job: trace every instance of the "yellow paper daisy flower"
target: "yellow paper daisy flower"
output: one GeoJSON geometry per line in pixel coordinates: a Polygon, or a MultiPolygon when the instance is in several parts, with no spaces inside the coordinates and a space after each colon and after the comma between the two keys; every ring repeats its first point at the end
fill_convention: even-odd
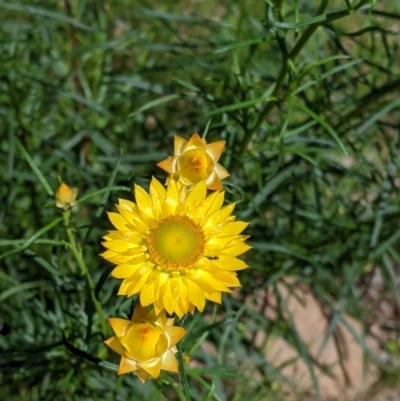
{"type": "Polygon", "coordinates": [[[108,250],[101,255],[109,261],[118,265],[110,275],[123,280],[118,294],[130,296],[140,293],[140,303],[145,306],[153,304],[157,314],[164,309],[170,314],[175,313],[180,317],[196,308],[202,312],[207,299],[221,304],[221,292],[232,292],[230,288],[241,286],[235,271],[249,267],[236,257],[251,248],[243,242],[248,237],[240,234],[246,227],[247,223],[236,220],[231,214],[234,208],[234,203],[223,207],[224,192],[215,192],[208,196],[204,181],[197,184],[191,191],[179,181],[170,180],[166,189],[160,182],[153,178],[150,185],[149,194],[139,186],[135,186],[136,204],[120,198],[117,208],[120,213],[109,213],[109,218],[117,230],[109,232],[104,238],[103,244],[108,250]]]}
{"type": "Polygon", "coordinates": [[[181,327],[173,326],[174,319],[167,319],[164,311],[156,315],[154,309],[150,311],[138,304],[131,319],[112,318],[108,319],[115,335],[104,342],[121,356],[119,367],[118,374],[123,374],[135,371],[142,382],[145,382],[149,377],[158,378],[161,370],[165,370],[173,372],[178,372],[178,364],[174,354],[177,352],[175,345],[185,334],[186,330],[181,327]]]}
{"type": "Polygon", "coordinates": [[[174,156],[164,160],[157,164],[161,168],[168,172],[171,176],[182,181],[185,185],[194,185],[205,179],[207,188],[213,190],[224,190],[221,181],[229,176],[227,170],[217,163],[225,146],[225,141],[219,141],[207,144],[206,140],[201,138],[197,133],[194,133],[188,142],[180,136],[175,136],[174,141],[174,156]]]}

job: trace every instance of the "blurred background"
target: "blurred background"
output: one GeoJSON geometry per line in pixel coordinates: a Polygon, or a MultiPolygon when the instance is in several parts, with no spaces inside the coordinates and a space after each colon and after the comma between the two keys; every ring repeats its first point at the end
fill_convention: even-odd
{"type": "Polygon", "coordinates": [[[207,141],[225,140],[227,144],[220,162],[232,174],[225,182],[226,202],[236,202],[237,218],[251,223],[246,231],[253,249],[243,257],[251,267],[238,273],[243,287],[223,299],[223,306],[208,304],[204,314],[189,315],[183,324],[190,331],[182,342],[193,401],[334,400],[400,400],[400,232],[399,127],[400,109],[400,10],[397,0],[189,0],[185,1],[23,0],[0,2],[0,397],[4,401],[68,400],[184,400],[179,375],[163,373],[159,380],[142,383],[133,375],[116,376],[118,357],[102,343],[112,332],[104,332],[95,304],[100,304],[105,317],[128,317],[136,300],[116,296],[120,281],[108,277],[112,266],[101,258],[101,238],[111,226],[105,212],[114,210],[118,197],[133,200],[132,187],[135,182],[147,189],[151,175],[163,181],[166,175],[155,164],[173,153],[173,136],[177,134],[187,139],[195,132],[202,134],[208,125],[207,141]],[[86,273],[66,244],[68,237],[59,211],[54,206],[54,193],[61,181],[79,189],[79,203],[70,215],[74,236],[82,249],[86,273]]]}

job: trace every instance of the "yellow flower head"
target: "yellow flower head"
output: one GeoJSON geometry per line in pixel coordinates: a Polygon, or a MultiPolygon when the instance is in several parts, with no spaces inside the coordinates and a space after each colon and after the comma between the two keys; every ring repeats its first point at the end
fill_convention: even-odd
{"type": "Polygon", "coordinates": [[[240,234],[246,227],[247,223],[236,220],[231,214],[234,208],[234,203],[223,207],[224,193],[217,191],[207,196],[206,184],[203,180],[190,190],[179,181],[170,180],[166,189],[160,182],[153,178],[150,185],[149,194],[139,186],[135,186],[136,203],[121,199],[116,207],[120,213],[109,213],[109,217],[116,230],[109,232],[104,238],[103,244],[108,250],[101,255],[109,261],[118,265],[111,273],[114,277],[123,279],[118,295],[132,296],[140,293],[140,303],[145,306],[153,304],[157,314],[164,309],[170,314],[175,313],[180,317],[196,308],[202,312],[207,299],[221,304],[221,292],[232,292],[230,287],[241,287],[235,272],[248,266],[236,257],[251,248],[243,242],[248,237],[240,234]]]}
{"type": "Polygon", "coordinates": [[[185,334],[186,330],[181,327],[173,326],[174,319],[167,319],[164,311],[156,316],[154,309],[150,311],[138,304],[131,319],[112,318],[108,319],[115,335],[105,341],[107,345],[121,356],[118,374],[123,374],[135,371],[142,382],[145,382],[150,376],[156,379],[159,376],[161,369],[173,372],[178,372],[178,365],[174,354],[177,352],[175,345],[185,334]]]}
{"type": "Polygon", "coordinates": [[[63,183],[61,183],[56,192],[55,198],[56,202],[56,205],[58,208],[67,209],[70,207],[73,207],[76,203],[75,201],[78,193],[78,189],[76,188],[70,188],[67,184],[63,183]]]}
{"type": "Polygon", "coordinates": [[[194,133],[188,142],[179,136],[175,136],[174,143],[174,156],[160,162],[157,165],[169,173],[173,177],[180,180],[186,185],[194,185],[202,181],[206,181],[207,188],[213,190],[222,190],[223,188],[221,181],[229,176],[227,170],[217,163],[225,146],[225,141],[219,141],[207,144],[206,140],[201,138],[197,133],[194,133]]]}

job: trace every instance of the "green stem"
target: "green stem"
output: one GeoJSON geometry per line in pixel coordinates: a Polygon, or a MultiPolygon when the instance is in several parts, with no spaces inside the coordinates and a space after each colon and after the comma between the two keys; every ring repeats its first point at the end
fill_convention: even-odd
{"type": "Polygon", "coordinates": [[[180,372],[183,389],[186,400],[187,401],[191,401],[191,397],[190,395],[187,377],[185,370],[183,358],[183,356],[180,344],[178,342],[177,347],[178,350],[177,355],[179,366],[179,372],[180,372]]]}
{"type": "Polygon", "coordinates": [[[106,336],[107,329],[105,317],[102,308],[100,304],[97,300],[95,296],[94,289],[95,287],[91,278],[88,272],[88,270],[84,261],[82,251],[80,247],[76,242],[73,228],[69,225],[70,214],[70,210],[66,210],[63,214],[64,226],[65,226],[69,242],[70,248],[75,258],[80,269],[81,273],[85,280],[90,293],[93,304],[98,314],[100,322],[102,334],[106,336]]]}

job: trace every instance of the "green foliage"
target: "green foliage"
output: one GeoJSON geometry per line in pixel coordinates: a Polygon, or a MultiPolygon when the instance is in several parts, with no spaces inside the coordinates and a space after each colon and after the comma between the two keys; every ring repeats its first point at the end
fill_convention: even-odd
{"type": "MultiPolygon", "coordinates": [[[[117,197],[132,198],[132,182],[147,186],[152,175],[162,180],[166,177],[154,164],[172,154],[172,137],[202,132],[211,119],[206,139],[228,141],[221,162],[231,174],[226,184],[228,202],[236,201],[238,217],[251,223],[247,230],[253,249],[244,257],[252,268],[239,272],[243,288],[217,308],[209,304],[204,315],[189,316],[184,325],[190,330],[181,347],[196,363],[186,368],[192,400],[280,400],[287,391],[296,391],[296,384],[265,358],[263,346],[253,340],[258,332],[283,338],[296,350],[310,372],[315,399],[321,399],[317,363],[302,340],[282,294],[282,286],[291,291],[305,285],[325,310],[328,326],[321,350],[342,324],[361,345],[367,357],[385,372],[395,372],[395,363],[385,363],[367,344],[373,307],[365,296],[374,275],[379,274],[384,281],[379,300],[385,297],[399,310],[400,284],[398,280],[400,260],[399,126],[400,86],[397,0],[316,0],[158,1],[24,1],[0,3],[0,132],[1,195],[0,226],[0,396],[1,400],[185,400],[178,375],[166,375],[142,385],[133,374],[117,378],[114,365],[118,360],[101,342],[111,334],[104,317],[128,317],[134,301],[117,296],[118,280],[108,278],[111,266],[100,257],[102,236],[110,226],[105,211],[113,210],[117,197]],[[55,208],[53,195],[61,180],[79,189],[78,204],[67,223],[55,208]],[[275,319],[251,305],[269,288],[277,300],[275,319]],[[362,334],[353,328],[347,316],[358,318],[363,328],[362,334]],[[200,348],[207,342],[209,353],[200,348]]],[[[389,352],[398,356],[399,324],[392,338],[384,340],[389,352]]]]}

